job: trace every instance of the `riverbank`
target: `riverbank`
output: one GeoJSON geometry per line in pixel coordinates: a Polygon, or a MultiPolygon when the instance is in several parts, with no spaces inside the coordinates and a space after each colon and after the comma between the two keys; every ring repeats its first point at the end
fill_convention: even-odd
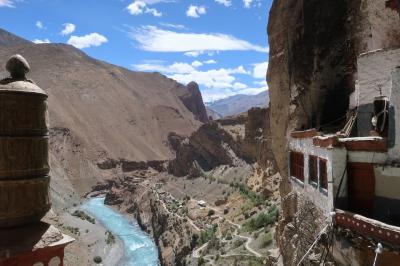
{"type": "MultiPolygon", "coordinates": [[[[158,266],[158,251],[156,246],[150,236],[143,231],[136,222],[119,213],[108,206],[104,205],[104,198],[93,198],[82,204],[81,209],[92,215],[109,230],[106,234],[107,236],[106,243],[114,242],[117,236],[123,242],[124,250],[124,255],[118,265],[152,266],[158,266]]],[[[104,265],[108,265],[106,262],[104,265]]]]}
{"type": "Polygon", "coordinates": [[[73,243],[67,246],[65,250],[64,266],[89,265],[99,265],[94,262],[94,257],[98,256],[102,258],[102,265],[113,266],[118,266],[124,255],[124,246],[122,241],[116,237],[114,243],[107,243],[107,229],[104,225],[97,221],[94,224],[88,221],[72,215],[79,208],[73,208],[57,216],[51,213],[45,219],[65,233],[76,239],[73,243]]]}

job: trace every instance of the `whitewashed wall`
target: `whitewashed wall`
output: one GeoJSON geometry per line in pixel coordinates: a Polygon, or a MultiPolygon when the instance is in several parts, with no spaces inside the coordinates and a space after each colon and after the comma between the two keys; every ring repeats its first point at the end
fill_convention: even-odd
{"type": "Polygon", "coordinates": [[[392,84],[391,79],[392,71],[398,66],[400,66],[400,49],[385,49],[383,50],[379,50],[373,51],[360,55],[358,59],[358,70],[359,100],[359,104],[361,105],[373,103],[374,97],[380,96],[379,90],[379,86],[381,86],[383,95],[386,96],[391,97],[391,88],[392,84]]]}
{"type": "Polygon", "coordinates": [[[335,195],[346,165],[346,155],[347,151],[343,148],[323,148],[314,146],[311,138],[305,139],[290,139],[288,146],[289,150],[304,153],[304,182],[301,182],[296,179],[291,178],[293,186],[297,193],[299,193],[308,198],[328,217],[330,212],[333,210],[335,195]],[[313,155],[326,160],[327,164],[328,189],[327,192],[323,191],[318,184],[318,188],[309,183],[309,155],[313,155]]]}
{"type": "Polygon", "coordinates": [[[395,68],[392,72],[392,87],[391,106],[393,106],[394,110],[394,127],[391,127],[393,132],[392,132],[395,137],[394,138],[394,146],[389,149],[389,160],[399,162],[400,160],[400,68],[395,68]]]}

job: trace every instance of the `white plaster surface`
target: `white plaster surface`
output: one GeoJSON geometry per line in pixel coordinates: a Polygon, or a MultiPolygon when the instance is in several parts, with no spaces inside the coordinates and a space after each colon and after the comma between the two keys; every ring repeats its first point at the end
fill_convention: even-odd
{"type": "Polygon", "coordinates": [[[391,199],[395,199],[400,200],[400,167],[382,166],[374,166],[375,180],[375,195],[378,196],[391,199]]]}
{"type": "Polygon", "coordinates": [[[323,148],[314,146],[312,138],[305,139],[290,139],[289,144],[289,150],[304,153],[304,182],[302,185],[298,180],[293,180],[293,186],[296,191],[309,199],[328,217],[330,212],[332,211],[337,188],[346,166],[346,150],[342,148],[323,148]],[[325,192],[322,189],[318,183],[316,187],[309,183],[309,155],[313,155],[326,160],[327,162],[328,190],[329,191],[325,192]]]}
{"type": "Polygon", "coordinates": [[[389,154],[389,160],[394,161],[400,161],[400,68],[396,68],[392,73],[392,90],[391,105],[393,106],[395,115],[394,121],[395,125],[395,145],[391,148],[390,148],[388,152],[389,154]]]}
{"type": "Polygon", "coordinates": [[[360,105],[372,103],[375,97],[380,96],[379,87],[382,91],[382,95],[387,96],[391,99],[391,86],[392,88],[391,75],[392,71],[398,66],[400,66],[400,49],[386,49],[384,50],[378,50],[363,54],[358,58],[358,79],[360,91],[359,100],[360,105]]]}

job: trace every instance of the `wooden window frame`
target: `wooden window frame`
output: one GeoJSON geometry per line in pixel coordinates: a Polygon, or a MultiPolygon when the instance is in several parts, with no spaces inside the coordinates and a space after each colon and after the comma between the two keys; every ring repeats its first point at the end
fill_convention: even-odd
{"type": "Polygon", "coordinates": [[[318,186],[319,174],[319,168],[318,170],[319,164],[319,157],[314,155],[309,155],[309,161],[308,165],[309,169],[309,183],[314,186],[316,187],[318,186]]]}
{"type": "Polygon", "coordinates": [[[294,178],[302,183],[304,183],[304,155],[303,153],[294,151],[290,151],[290,176],[294,178]]]}
{"type": "Polygon", "coordinates": [[[329,184],[328,177],[328,169],[327,165],[328,163],[326,159],[319,158],[318,166],[319,168],[319,185],[320,189],[328,191],[328,182],[329,184]]]}

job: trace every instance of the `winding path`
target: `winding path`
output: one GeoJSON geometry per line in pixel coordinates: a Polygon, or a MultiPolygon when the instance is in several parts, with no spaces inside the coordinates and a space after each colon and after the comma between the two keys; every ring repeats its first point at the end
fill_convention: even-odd
{"type": "MultiPolygon", "coordinates": [[[[221,217],[222,211],[215,207],[208,205],[207,207],[210,209],[214,210],[216,214],[220,219],[224,218],[228,223],[236,227],[235,231],[233,234],[234,236],[239,238],[246,239],[245,247],[247,251],[257,257],[264,257],[264,256],[256,251],[252,248],[250,246],[251,243],[254,239],[251,237],[243,236],[238,234],[238,230],[242,228],[241,224],[237,224],[226,218],[222,216],[221,217]]],[[[193,251],[192,256],[194,258],[198,259],[202,256],[200,256],[200,252],[206,248],[208,244],[208,242],[207,242],[200,247],[193,251]]],[[[164,208],[170,214],[175,215],[178,217],[183,219],[184,218],[175,213],[171,213],[165,204],[164,200],[160,200],[160,197],[158,192],[156,189],[152,188],[153,191],[156,192],[157,197],[161,202],[164,208]]],[[[195,223],[188,217],[187,216],[188,221],[197,231],[201,232],[201,229],[195,225],[195,223]]],[[[243,254],[233,254],[231,255],[226,255],[222,257],[236,256],[239,256],[243,254]]],[[[179,190],[183,195],[183,191],[182,191],[178,188],[175,189],[179,190]]],[[[210,261],[210,259],[206,258],[207,256],[205,258],[210,261]]],[[[147,189],[149,189],[148,186],[147,189]]]]}

